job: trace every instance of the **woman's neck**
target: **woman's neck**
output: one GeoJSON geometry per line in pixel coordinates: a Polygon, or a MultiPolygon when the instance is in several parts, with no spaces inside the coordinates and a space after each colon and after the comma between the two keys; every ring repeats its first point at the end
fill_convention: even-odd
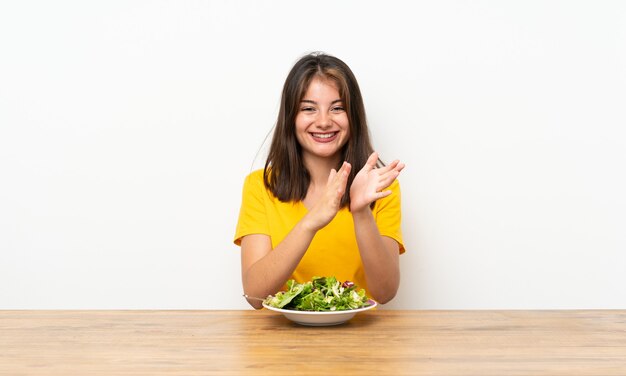
{"type": "Polygon", "coordinates": [[[331,169],[337,169],[340,162],[340,157],[338,156],[335,158],[326,158],[311,156],[307,157],[309,158],[304,157],[304,163],[310,175],[311,180],[311,184],[314,187],[324,187],[326,186],[331,169]]]}

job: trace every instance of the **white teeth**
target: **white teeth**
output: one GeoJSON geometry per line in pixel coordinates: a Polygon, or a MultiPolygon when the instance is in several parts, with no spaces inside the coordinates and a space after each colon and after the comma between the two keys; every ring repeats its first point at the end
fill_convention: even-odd
{"type": "Polygon", "coordinates": [[[317,138],[330,138],[336,134],[337,133],[328,133],[324,134],[314,133],[312,135],[317,138]]]}

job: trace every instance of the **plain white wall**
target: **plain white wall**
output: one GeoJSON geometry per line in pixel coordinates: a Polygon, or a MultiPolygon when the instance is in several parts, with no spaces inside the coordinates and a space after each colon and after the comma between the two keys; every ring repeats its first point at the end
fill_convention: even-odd
{"type": "Polygon", "coordinates": [[[274,124],[282,82],[295,60],[307,51],[322,50],[342,58],[352,67],[362,87],[375,146],[385,160],[400,158],[408,165],[401,176],[406,254],[402,256],[402,284],[397,298],[386,307],[408,309],[533,308],[626,308],[626,197],[626,131],[626,3],[618,1],[431,1],[425,2],[331,1],[246,1],[47,1],[1,2],[0,14],[0,309],[78,308],[97,309],[247,309],[241,296],[239,250],[232,242],[244,176],[263,162],[263,139],[274,124]]]}

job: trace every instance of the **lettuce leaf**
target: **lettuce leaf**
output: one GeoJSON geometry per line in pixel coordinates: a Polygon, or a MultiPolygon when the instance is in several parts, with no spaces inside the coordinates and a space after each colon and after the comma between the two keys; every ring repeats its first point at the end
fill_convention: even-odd
{"type": "Polygon", "coordinates": [[[332,276],[330,277],[314,277],[311,281],[301,284],[292,279],[287,282],[287,291],[282,291],[277,293],[273,296],[269,296],[265,301],[267,305],[278,308],[309,311],[335,311],[355,309],[366,306],[369,299],[364,289],[358,289],[356,285],[350,281],[346,281],[342,283],[332,276]]]}

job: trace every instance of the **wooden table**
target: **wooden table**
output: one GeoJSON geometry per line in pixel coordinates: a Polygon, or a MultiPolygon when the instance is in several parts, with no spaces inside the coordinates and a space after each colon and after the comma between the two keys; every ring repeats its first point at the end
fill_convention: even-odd
{"type": "Polygon", "coordinates": [[[277,312],[261,311],[0,311],[0,375],[340,375],[626,375],[626,311],[396,311],[380,309],[359,314],[345,325],[331,327],[303,327],[289,321],[277,312]]]}

